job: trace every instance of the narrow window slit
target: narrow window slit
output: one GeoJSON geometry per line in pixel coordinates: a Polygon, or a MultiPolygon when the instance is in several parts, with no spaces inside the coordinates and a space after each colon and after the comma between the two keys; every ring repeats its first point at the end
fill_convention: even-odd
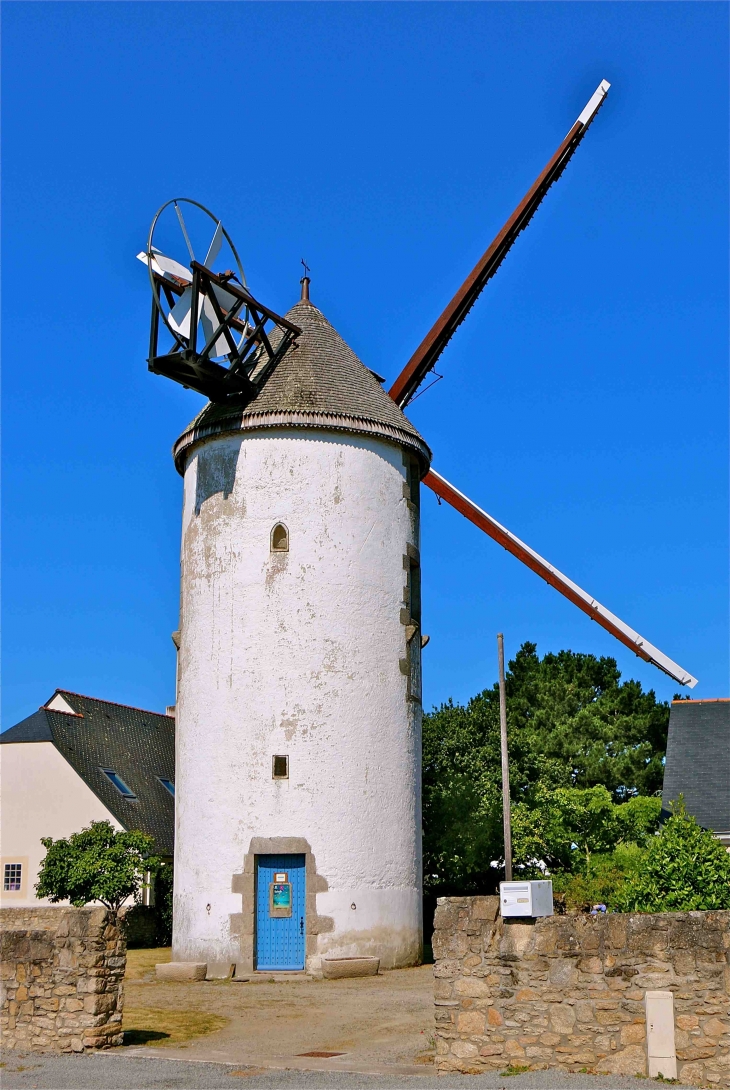
{"type": "Polygon", "coordinates": [[[271,552],[287,552],[289,549],[289,536],[287,528],[282,523],[278,523],[274,527],[271,533],[271,552]]]}

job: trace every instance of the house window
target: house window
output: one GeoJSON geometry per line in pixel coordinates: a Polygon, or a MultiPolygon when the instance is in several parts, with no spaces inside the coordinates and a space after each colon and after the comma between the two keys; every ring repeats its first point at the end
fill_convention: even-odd
{"type": "Polygon", "coordinates": [[[168,779],[160,777],[157,777],[158,780],[167,791],[174,797],[175,795],[175,789],[174,782],[168,779]]]}
{"type": "Polygon", "coordinates": [[[6,863],[4,866],[4,883],[3,885],[4,891],[10,891],[19,892],[21,888],[22,868],[22,864],[18,863],[6,863]]]}
{"type": "Polygon", "coordinates": [[[106,768],[101,768],[101,770],[122,795],[126,799],[131,800],[137,797],[133,791],[128,786],[122,778],[114,770],[106,768]]]}
{"type": "Polygon", "coordinates": [[[277,779],[284,779],[288,778],[289,774],[288,756],[284,755],[274,755],[272,761],[272,778],[277,779]]]}
{"type": "Polygon", "coordinates": [[[278,523],[274,527],[271,533],[271,552],[287,552],[289,549],[289,536],[287,528],[282,523],[278,523]]]}

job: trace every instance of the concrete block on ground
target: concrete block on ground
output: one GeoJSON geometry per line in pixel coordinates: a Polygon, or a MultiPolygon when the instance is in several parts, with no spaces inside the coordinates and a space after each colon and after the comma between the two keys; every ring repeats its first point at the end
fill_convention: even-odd
{"type": "Polygon", "coordinates": [[[170,981],[202,981],[206,979],[207,964],[191,962],[170,962],[155,965],[157,980],[170,981]]]}
{"type": "Polygon", "coordinates": [[[321,966],[324,979],[336,979],[348,977],[361,977],[373,975],[377,975],[379,969],[380,959],[376,957],[351,957],[334,959],[322,958],[321,966]]]}
{"type": "Polygon", "coordinates": [[[235,964],[227,962],[211,962],[207,963],[207,970],[205,980],[231,979],[235,971],[235,964]]]}

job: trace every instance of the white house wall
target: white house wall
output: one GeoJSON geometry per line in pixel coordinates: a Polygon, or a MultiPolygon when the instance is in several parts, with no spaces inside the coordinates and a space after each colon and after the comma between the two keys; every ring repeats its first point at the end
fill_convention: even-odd
{"type": "Polygon", "coordinates": [[[310,844],[320,881],[315,909],[329,927],[317,936],[316,957],[379,954],[385,966],[417,962],[421,948],[420,685],[420,631],[409,647],[403,618],[408,548],[417,557],[418,509],[409,501],[403,452],[397,446],[369,438],[293,429],[211,439],[191,453],[185,473],[182,555],[181,640],[177,710],[174,958],[182,960],[239,961],[240,945],[230,921],[242,912],[241,891],[231,892],[254,838],[300,838],[310,844]],[[289,552],[271,552],[270,534],[279,521],[289,530],[289,552]],[[289,780],[272,780],[272,755],[289,755],[289,780]]]}
{"type": "Polygon", "coordinates": [[[120,824],[62,756],[52,742],[19,742],[0,745],[0,875],[4,874],[4,863],[19,862],[23,864],[21,891],[6,892],[0,888],[0,903],[8,908],[51,903],[35,897],[34,888],[45,851],[40,842],[40,837],[64,838],[97,820],[108,820],[117,831],[123,828],[120,824]]]}

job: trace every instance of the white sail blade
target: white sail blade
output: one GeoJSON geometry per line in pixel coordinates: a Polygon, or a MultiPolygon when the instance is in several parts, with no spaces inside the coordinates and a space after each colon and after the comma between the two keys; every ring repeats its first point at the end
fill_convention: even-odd
{"type": "MultiPolygon", "coordinates": [[[[200,318],[206,345],[220,323],[209,297],[201,297],[200,318]]],[[[221,334],[216,341],[210,353],[211,357],[227,355],[230,351],[230,346],[225,336],[221,334]]]]}
{"type": "MultiPolygon", "coordinates": [[[[177,262],[167,257],[154,247],[152,250],[152,270],[162,277],[168,275],[168,280],[170,277],[190,283],[192,278],[190,270],[181,265],[177,262]]],[[[146,252],[142,252],[136,257],[145,264],[149,264],[148,255],[146,252]]]]}
{"type": "Polygon", "coordinates": [[[693,688],[698,680],[641,636],[504,527],[433,470],[429,470],[424,481],[433,491],[525,564],[642,659],[653,664],[681,684],[693,688]]]}
{"type": "Polygon", "coordinates": [[[212,269],[214,263],[220,251],[223,239],[222,223],[218,222],[216,229],[205,259],[204,264],[207,268],[212,269]]]}
{"type": "Polygon", "coordinates": [[[186,338],[190,338],[190,318],[192,294],[192,290],[189,286],[184,291],[180,298],[170,312],[168,316],[168,321],[171,328],[186,338]]]}
{"type": "Polygon", "coordinates": [[[163,272],[171,274],[175,277],[184,281],[190,283],[192,279],[191,271],[173,259],[169,258],[158,250],[153,248],[154,259],[163,272]]]}
{"type": "Polygon", "coordinates": [[[223,288],[217,285],[212,285],[213,292],[221,308],[223,309],[224,313],[228,313],[237,302],[236,298],[230,293],[223,288]]]}

